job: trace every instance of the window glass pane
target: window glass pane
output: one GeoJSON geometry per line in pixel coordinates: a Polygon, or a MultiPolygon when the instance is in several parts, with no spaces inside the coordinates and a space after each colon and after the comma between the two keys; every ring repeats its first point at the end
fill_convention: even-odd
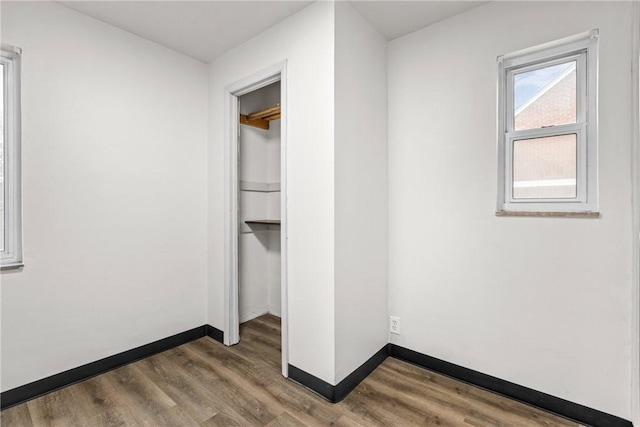
{"type": "Polygon", "coordinates": [[[536,128],[547,126],[575,123],[577,106],[576,95],[576,61],[568,62],[540,68],[520,73],[514,75],[514,130],[520,130],[536,128]]]}
{"type": "Polygon", "coordinates": [[[0,251],[5,251],[5,220],[4,210],[5,202],[4,204],[5,186],[5,173],[4,160],[5,156],[4,135],[4,112],[5,108],[4,79],[4,66],[2,63],[0,70],[1,79],[0,84],[0,94],[2,99],[2,103],[0,103],[0,185],[0,251]]]}
{"type": "Polygon", "coordinates": [[[520,140],[513,141],[513,197],[517,199],[563,198],[576,198],[577,194],[576,177],[577,151],[577,134],[572,134],[520,140]]]}

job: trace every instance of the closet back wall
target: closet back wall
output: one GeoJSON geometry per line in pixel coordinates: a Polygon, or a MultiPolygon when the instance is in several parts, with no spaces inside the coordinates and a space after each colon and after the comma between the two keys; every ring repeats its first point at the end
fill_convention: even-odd
{"type": "MultiPolygon", "coordinates": [[[[268,130],[246,125],[240,125],[238,174],[240,182],[239,201],[239,234],[238,238],[239,264],[238,302],[240,324],[266,313],[280,316],[280,288],[281,284],[280,265],[280,234],[279,227],[253,224],[249,227],[244,220],[280,219],[280,192],[275,190],[280,186],[280,120],[272,120],[268,130]],[[268,193],[263,187],[270,184],[268,193]],[[256,187],[255,183],[263,184],[256,187]]],[[[274,106],[280,103],[281,84],[278,82],[240,97],[240,113],[245,115],[274,106]]]]}
{"type": "Polygon", "coordinates": [[[1,294],[2,328],[2,391],[178,333],[206,323],[206,122],[207,100],[206,65],[51,2],[2,2],[2,42],[23,47],[23,126],[24,226],[25,269],[21,271],[2,274],[1,294]]]}

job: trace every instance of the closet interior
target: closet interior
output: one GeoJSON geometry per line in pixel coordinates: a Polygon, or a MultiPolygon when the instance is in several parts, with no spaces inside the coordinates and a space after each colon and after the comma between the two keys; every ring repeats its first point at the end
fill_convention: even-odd
{"type": "Polygon", "coordinates": [[[240,125],[238,144],[238,223],[239,227],[238,242],[238,298],[239,322],[243,323],[266,314],[281,317],[281,270],[280,203],[281,199],[280,186],[281,141],[280,136],[280,81],[239,97],[240,125]]]}

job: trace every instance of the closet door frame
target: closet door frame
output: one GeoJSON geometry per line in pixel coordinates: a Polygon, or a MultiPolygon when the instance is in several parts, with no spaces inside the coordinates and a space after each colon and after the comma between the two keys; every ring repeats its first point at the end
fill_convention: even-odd
{"type": "Polygon", "coordinates": [[[286,72],[287,60],[280,62],[225,87],[224,102],[224,153],[225,221],[224,252],[225,269],[224,304],[224,344],[228,346],[239,343],[238,283],[238,173],[239,97],[279,81],[281,82],[281,168],[280,172],[281,186],[281,305],[281,327],[282,373],[284,377],[288,377],[289,346],[288,337],[287,222],[287,176],[286,172],[287,158],[287,79],[286,72]]]}

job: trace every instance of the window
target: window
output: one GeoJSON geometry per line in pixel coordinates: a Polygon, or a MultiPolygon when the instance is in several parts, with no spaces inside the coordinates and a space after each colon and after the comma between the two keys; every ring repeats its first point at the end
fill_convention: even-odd
{"type": "Polygon", "coordinates": [[[598,30],[527,50],[499,57],[499,124],[498,137],[499,177],[498,212],[584,213],[597,211],[597,58],[598,30]]]}
{"type": "Polygon", "coordinates": [[[0,217],[1,235],[0,244],[2,269],[21,267],[22,263],[21,201],[20,120],[20,50],[16,48],[6,48],[2,46],[0,58],[2,81],[0,88],[2,95],[2,110],[0,126],[2,136],[0,140],[0,179],[2,183],[0,198],[0,217]]]}

